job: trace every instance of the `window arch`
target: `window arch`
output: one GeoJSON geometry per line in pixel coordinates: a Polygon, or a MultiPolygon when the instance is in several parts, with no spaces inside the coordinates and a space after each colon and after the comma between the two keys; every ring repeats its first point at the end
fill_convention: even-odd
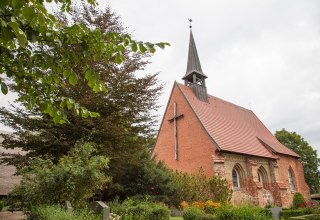
{"type": "Polygon", "coordinates": [[[233,188],[236,189],[245,188],[245,173],[241,165],[237,163],[232,170],[232,178],[233,188]]]}
{"type": "Polygon", "coordinates": [[[288,172],[288,176],[289,186],[291,191],[295,191],[295,186],[294,177],[293,173],[294,174],[292,169],[290,166],[288,172]]]}
{"type": "Polygon", "coordinates": [[[260,166],[258,170],[258,181],[262,184],[263,188],[268,189],[269,189],[269,181],[268,174],[266,170],[263,166],[260,166]]]}

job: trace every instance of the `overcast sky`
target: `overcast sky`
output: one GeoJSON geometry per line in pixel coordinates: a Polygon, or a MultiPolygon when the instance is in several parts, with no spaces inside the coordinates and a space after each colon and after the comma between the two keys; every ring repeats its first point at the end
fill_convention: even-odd
{"type": "MultiPolygon", "coordinates": [[[[160,72],[159,78],[166,83],[165,90],[159,101],[162,107],[157,113],[162,117],[174,80],[180,81],[186,70],[189,37],[188,18],[193,18],[193,32],[203,72],[209,77],[206,81],[208,93],[254,111],[272,133],[283,128],[289,131],[295,131],[300,134],[320,153],[320,0],[219,0],[195,1],[185,0],[175,1],[137,0],[133,1],[123,0],[112,0],[106,1],[100,0],[100,8],[108,4],[120,15],[124,24],[137,40],[154,42],[165,41],[170,43],[171,47],[158,51],[151,59],[151,64],[143,71],[151,73],[160,72]]],[[[9,96],[5,98],[1,94],[0,105],[4,105],[9,96]]]]}

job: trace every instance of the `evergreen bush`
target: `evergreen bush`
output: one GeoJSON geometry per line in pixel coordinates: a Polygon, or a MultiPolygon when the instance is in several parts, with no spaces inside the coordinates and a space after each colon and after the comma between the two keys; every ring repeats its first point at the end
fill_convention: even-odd
{"type": "Polygon", "coordinates": [[[293,197],[293,201],[292,206],[293,209],[297,209],[303,206],[305,202],[303,195],[300,193],[295,193],[293,197]]]}

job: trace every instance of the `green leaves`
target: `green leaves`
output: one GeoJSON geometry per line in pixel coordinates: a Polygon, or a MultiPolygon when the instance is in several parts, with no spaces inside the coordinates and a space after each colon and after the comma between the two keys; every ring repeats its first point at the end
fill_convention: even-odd
{"type": "MultiPolygon", "coordinates": [[[[51,2],[51,0],[47,1],[7,0],[0,0],[0,25],[1,29],[0,38],[0,47],[4,49],[1,50],[0,63],[6,64],[2,67],[1,71],[20,93],[19,101],[26,105],[31,110],[37,106],[52,117],[55,122],[60,123],[67,121],[65,110],[73,109],[75,113],[84,117],[95,117],[99,114],[89,114],[85,111],[81,111],[81,105],[78,109],[67,104],[60,106],[60,91],[68,84],[75,86],[80,82],[87,80],[90,88],[96,93],[108,91],[105,84],[100,81],[100,74],[91,66],[101,62],[121,65],[125,60],[126,55],[132,53],[154,53],[157,47],[164,48],[168,43],[147,43],[133,40],[129,34],[124,34],[116,32],[112,30],[105,31],[103,27],[92,28],[98,24],[88,25],[75,23],[71,26],[65,23],[56,20],[54,16],[47,11],[44,2],[51,2]]],[[[62,11],[70,11],[70,7],[72,0],[59,0],[62,11]]],[[[8,93],[8,88],[4,83],[0,88],[3,94],[8,93]]],[[[95,5],[96,0],[87,0],[90,4],[95,5]]]]}
{"type": "Polygon", "coordinates": [[[7,85],[3,82],[0,83],[1,87],[1,91],[5,96],[8,92],[8,89],[7,85]]]}
{"type": "Polygon", "coordinates": [[[17,9],[21,8],[24,4],[25,3],[24,0],[12,0],[12,4],[13,8],[17,9]]]}
{"type": "Polygon", "coordinates": [[[25,33],[19,28],[19,24],[16,22],[10,21],[12,22],[8,22],[8,24],[12,29],[17,38],[20,45],[20,46],[24,48],[26,46],[27,42],[27,37],[25,33]]]}
{"type": "Polygon", "coordinates": [[[69,79],[69,83],[74,86],[78,83],[78,77],[76,73],[72,72],[70,72],[68,79],[69,79]]]}
{"type": "Polygon", "coordinates": [[[27,20],[26,21],[30,23],[33,18],[35,14],[34,9],[31,7],[27,6],[23,8],[22,13],[23,17],[27,20]]]}

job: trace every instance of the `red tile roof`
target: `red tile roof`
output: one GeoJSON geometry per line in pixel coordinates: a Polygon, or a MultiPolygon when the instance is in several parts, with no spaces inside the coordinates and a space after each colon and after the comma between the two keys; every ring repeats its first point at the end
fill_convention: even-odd
{"type": "Polygon", "coordinates": [[[278,158],[272,152],[284,154],[296,157],[300,157],[300,156],[280,143],[264,125],[252,111],[236,105],[213,96],[209,95],[209,103],[198,100],[191,88],[178,83],[176,83],[182,92],[197,116],[207,132],[222,151],[251,155],[270,158],[278,158]]]}

